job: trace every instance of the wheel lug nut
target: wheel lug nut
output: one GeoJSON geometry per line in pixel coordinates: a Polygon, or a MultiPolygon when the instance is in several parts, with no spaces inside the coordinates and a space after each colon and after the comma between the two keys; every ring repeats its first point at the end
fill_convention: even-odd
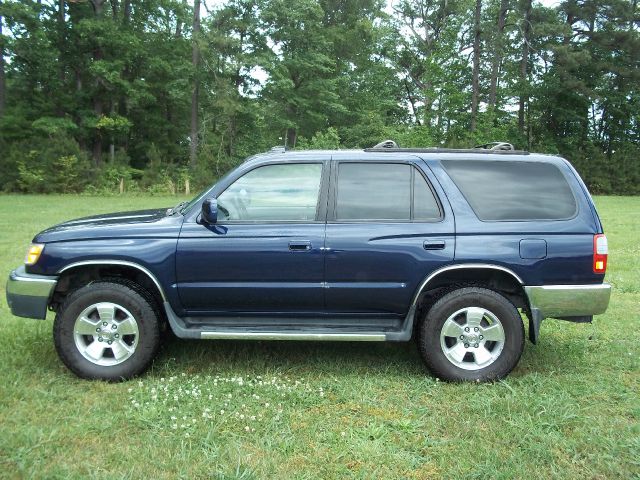
{"type": "Polygon", "coordinates": [[[479,344],[477,343],[473,346],[476,348],[480,347],[479,346],[479,344]]]}
{"type": "Polygon", "coordinates": [[[480,335],[479,338],[481,340],[484,338],[483,335],[480,335]]]}
{"type": "Polygon", "coordinates": [[[103,326],[107,326],[109,324],[107,322],[103,322],[102,324],[103,326]]]}
{"type": "Polygon", "coordinates": [[[465,332],[469,332],[470,331],[469,327],[467,327],[463,330],[465,330],[465,332]]]}
{"type": "Polygon", "coordinates": [[[99,342],[102,342],[103,340],[102,336],[101,338],[100,336],[98,339],[99,342]]]}
{"type": "Polygon", "coordinates": [[[465,348],[469,348],[469,344],[467,343],[464,344],[465,348]]]}
{"type": "Polygon", "coordinates": [[[96,328],[96,332],[98,332],[98,333],[102,330],[99,328],[100,327],[96,328]]]}
{"type": "Polygon", "coordinates": [[[111,345],[112,343],[112,342],[110,339],[107,343],[109,344],[107,345],[111,345]]]}
{"type": "Polygon", "coordinates": [[[117,325],[115,324],[113,324],[112,327],[112,329],[117,329],[117,325]]]}
{"type": "Polygon", "coordinates": [[[119,338],[119,334],[117,332],[114,336],[115,338],[119,338]]]}
{"type": "Polygon", "coordinates": [[[464,340],[465,336],[464,335],[460,335],[460,339],[463,340],[464,340]]]}
{"type": "Polygon", "coordinates": [[[479,330],[479,327],[475,327],[474,330],[476,332],[480,331],[479,330]]]}

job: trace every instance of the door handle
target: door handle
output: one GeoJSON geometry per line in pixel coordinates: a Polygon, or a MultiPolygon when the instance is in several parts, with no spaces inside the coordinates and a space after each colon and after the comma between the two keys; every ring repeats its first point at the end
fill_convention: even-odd
{"type": "Polygon", "coordinates": [[[309,241],[292,241],[288,243],[289,247],[289,251],[310,251],[312,247],[311,242],[309,241]]]}
{"type": "Polygon", "coordinates": [[[440,250],[444,249],[446,244],[444,240],[426,240],[428,241],[424,241],[423,246],[425,250],[440,250]]]}

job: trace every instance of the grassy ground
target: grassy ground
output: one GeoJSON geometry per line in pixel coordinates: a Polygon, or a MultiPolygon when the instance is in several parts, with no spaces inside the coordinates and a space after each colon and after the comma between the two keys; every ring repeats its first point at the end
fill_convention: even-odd
{"type": "MultiPolygon", "coordinates": [[[[120,384],[81,381],[68,372],[57,359],[51,336],[51,322],[12,318],[2,294],[0,302],[0,476],[48,478],[86,477],[97,478],[518,478],[640,478],[640,375],[639,371],[640,269],[640,198],[597,198],[597,203],[608,234],[611,253],[608,279],[615,287],[610,309],[588,326],[550,320],[543,323],[540,345],[527,344],[523,359],[506,381],[490,385],[442,384],[426,374],[413,344],[375,344],[212,341],[190,342],[174,340],[163,349],[152,370],[141,379],[120,384]]],[[[38,230],[62,220],[94,213],[175,204],[177,199],[0,196],[0,287],[3,291],[8,271],[21,263],[27,244],[38,230]]]]}

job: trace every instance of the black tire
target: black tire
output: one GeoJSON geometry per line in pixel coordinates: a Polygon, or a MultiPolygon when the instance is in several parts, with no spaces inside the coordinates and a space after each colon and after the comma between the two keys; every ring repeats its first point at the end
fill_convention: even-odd
{"type": "MultiPolygon", "coordinates": [[[[492,290],[478,287],[464,287],[449,292],[443,296],[430,308],[420,326],[419,339],[418,343],[421,356],[427,367],[438,378],[448,381],[494,381],[505,377],[517,364],[524,349],[524,327],[519,312],[509,300],[492,290]],[[446,321],[457,312],[472,307],[478,307],[492,313],[499,321],[503,330],[502,350],[496,353],[497,357],[484,368],[472,364],[473,360],[465,360],[461,363],[477,370],[462,368],[447,358],[441,340],[441,334],[446,321]]],[[[458,341],[451,338],[444,338],[442,342],[453,342],[454,347],[458,341]]],[[[485,340],[487,346],[495,348],[496,344],[485,340]]],[[[474,353],[469,351],[470,359],[475,359],[474,353]]],[[[485,348],[484,344],[480,344],[479,348],[485,348]]],[[[468,359],[466,352],[463,359],[468,359]]]]}
{"type": "MultiPolygon", "coordinates": [[[[159,347],[161,331],[157,308],[152,296],[144,293],[138,285],[134,288],[125,282],[115,281],[97,281],[75,291],[66,298],[57,313],[53,327],[53,334],[56,350],[63,363],[80,378],[112,381],[120,381],[132,378],[146,370],[152,361],[159,347]],[[109,365],[101,365],[91,361],[83,355],[76,344],[76,336],[74,332],[76,320],[85,309],[100,302],[108,302],[124,308],[134,317],[139,332],[133,337],[138,340],[128,357],[120,363],[109,365]]],[[[88,340],[92,343],[91,336],[87,335],[88,340]]],[[[106,353],[111,349],[105,345],[106,353]]],[[[126,334],[122,338],[123,342],[126,334]]]]}

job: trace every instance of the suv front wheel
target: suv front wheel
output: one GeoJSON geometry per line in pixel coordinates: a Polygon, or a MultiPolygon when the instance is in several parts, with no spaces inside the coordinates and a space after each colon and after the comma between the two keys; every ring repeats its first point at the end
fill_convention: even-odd
{"type": "Polygon", "coordinates": [[[518,363],[524,348],[524,329],[521,317],[514,305],[506,298],[492,290],[476,287],[466,287],[449,292],[437,301],[428,312],[420,328],[419,345],[421,356],[431,372],[441,379],[451,381],[493,381],[505,377],[518,363]]]}
{"type": "Polygon", "coordinates": [[[153,307],[153,300],[144,290],[129,282],[98,281],[81,288],[70,294],[61,307],[55,319],[53,330],[55,345],[59,356],[65,365],[81,378],[113,381],[125,380],[141,373],[147,368],[153,359],[160,343],[160,331],[157,311],[153,307]]]}

